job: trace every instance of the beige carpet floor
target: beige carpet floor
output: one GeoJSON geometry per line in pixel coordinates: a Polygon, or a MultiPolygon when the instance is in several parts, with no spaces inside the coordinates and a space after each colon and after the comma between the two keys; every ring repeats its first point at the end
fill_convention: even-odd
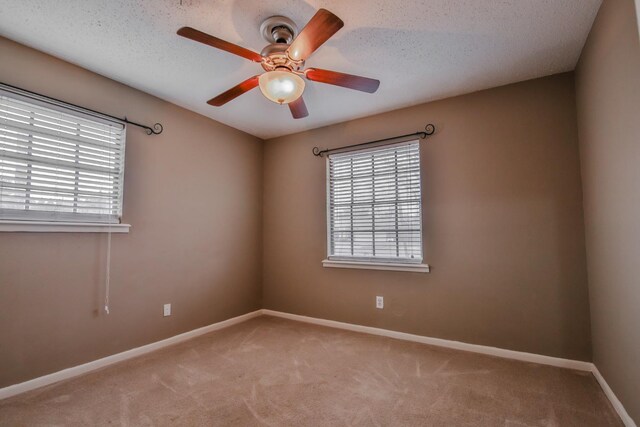
{"type": "Polygon", "coordinates": [[[156,425],[309,426],[611,426],[623,425],[591,374],[486,356],[317,326],[265,316],[70,380],[0,401],[0,426],[59,425],[80,426],[101,425],[148,426],[156,425]]]}

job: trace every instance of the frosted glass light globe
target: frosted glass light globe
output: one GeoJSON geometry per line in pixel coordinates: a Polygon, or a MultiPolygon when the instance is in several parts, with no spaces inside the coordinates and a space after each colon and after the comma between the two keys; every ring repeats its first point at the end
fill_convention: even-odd
{"type": "Polygon", "coordinates": [[[305,87],[305,82],[301,77],[291,72],[275,70],[264,73],[259,78],[259,86],[264,96],[270,100],[279,104],[286,104],[294,101],[302,95],[305,87]]]}

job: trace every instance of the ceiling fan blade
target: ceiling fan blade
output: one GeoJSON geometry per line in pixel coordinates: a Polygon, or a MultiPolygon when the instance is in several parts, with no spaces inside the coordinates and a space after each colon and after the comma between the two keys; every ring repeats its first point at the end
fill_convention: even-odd
{"type": "Polygon", "coordinates": [[[308,80],[340,86],[369,93],[373,93],[376,92],[380,84],[379,80],[327,70],[314,68],[309,68],[304,72],[308,80]]]}
{"type": "Polygon", "coordinates": [[[303,118],[308,116],[308,111],[305,103],[302,96],[296,100],[288,104],[291,112],[294,119],[298,119],[303,118]]]}
{"type": "Polygon", "coordinates": [[[214,98],[206,102],[213,106],[221,106],[241,95],[253,89],[259,85],[259,76],[253,76],[214,98]]]}
{"type": "Polygon", "coordinates": [[[218,38],[189,27],[182,27],[177,32],[177,34],[184,37],[231,53],[245,58],[255,62],[262,62],[262,56],[256,52],[218,38]]]}
{"type": "Polygon", "coordinates": [[[319,9],[312,18],[293,41],[287,50],[287,53],[291,59],[296,60],[306,59],[319,47],[338,31],[344,24],[342,20],[332,13],[325,9],[319,9]]]}

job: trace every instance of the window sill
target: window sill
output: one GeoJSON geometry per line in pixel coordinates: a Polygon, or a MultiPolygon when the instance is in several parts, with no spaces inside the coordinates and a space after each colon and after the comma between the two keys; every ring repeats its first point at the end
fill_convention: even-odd
{"type": "Polygon", "coordinates": [[[405,271],[410,272],[428,273],[430,270],[429,265],[425,264],[394,263],[373,262],[359,261],[354,261],[334,260],[326,259],[322,261],[323,267],[338,268],[364,269],[373,270],[405,271]]]}
{"type": "Polygon", "coordinates": [[[25,221],[0,220],[0,232],[50,232],[97,233],[129,233],[131,225],[127,224],[82,223],[68,222],[25,221]]]}

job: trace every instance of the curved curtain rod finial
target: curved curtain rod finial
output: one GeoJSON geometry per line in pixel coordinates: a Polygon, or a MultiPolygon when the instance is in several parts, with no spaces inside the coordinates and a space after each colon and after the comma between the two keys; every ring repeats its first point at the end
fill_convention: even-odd
{"type": "Polygon", "coordinates": [[[153,128],[149,127],[146,127],[146,133],[149,135],[157,135],[162,133],[163,131],[163,126],[159,123],[155,123],[153,126],[153,128]]]}
{"type": "Polygon", "coordinates": [[[432,124],[427,124],[425,127],[425,132],[427,136],[433,135],[435,132],[435,126],[432,124]]]}
{"type": "Polygon", "coordinates": [[[144,129],[146,134],[149,135],[156,135],[161,134],[163,130],[163,126],[159,123],[155,123],[152,127],[144,125],[131,121],[127,120],[125,116],[124,123],[125,121],[125,123],[134,125],[144,129]]]}

